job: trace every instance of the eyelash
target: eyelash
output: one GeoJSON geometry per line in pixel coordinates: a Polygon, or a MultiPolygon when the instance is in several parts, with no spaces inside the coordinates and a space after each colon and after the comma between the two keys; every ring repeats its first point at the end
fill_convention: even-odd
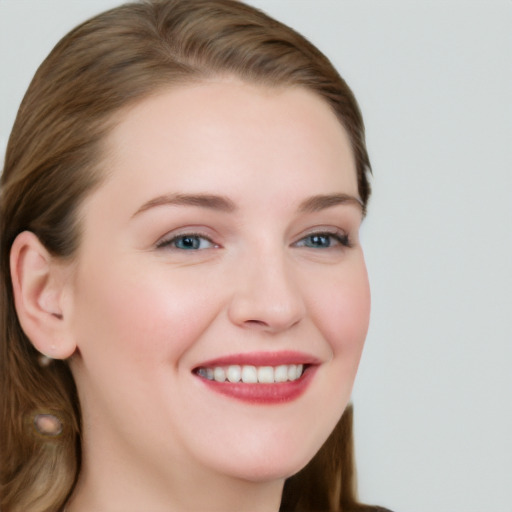
{"type": "Polygon", "coordinates": [[[316,247],[316,249],[331,249],[335,248],[339,246],[346,248],[352,247],[351,241],[348,235],[345,233],[337,231],[333,232],[325,231],[323,232],[314,232],[307,235],[303,237],[297,242],[293,245],[300,247],[313,248],[315,247],[308,247],[305,243],[306,240],[316,238],[322,238],[329,239],[329,245],[325,247],[316,247]],[[334,245],[332,244],[331,240],[335,241],[334,245]]]}
{"type": "MultiPolygon", "coordinates": [[[[353,247],[348,235],[342,232],[335,231],[337,232],[321,231],[323,232],[315,232],[308,234],[293,244],[296,247],[302,247],[314,249],[331,249],[339,246],[347,248],[353,247]],[[328,246],[321,246],[313,247],[306,245],[306,241],[315,238],[319,239],[321,238],[330,240],[328,246]],[[334,245],[332,242],[334,239],[334,245]]],[[[172,247],[174,249],[184,251],[193,251],[204,250],[205,248],[200,249],[201,241],[206,241],[210,246],[206,248],[216,248],[220,247],[212,241],[209,237],[199,233],[184,233],[168,238],[164,238],[156,244],[157,249],[172,247]],[[180,240],[184,240],[187,239],[193,239],[199,242],[199,247],[195,247],[181,248],[176,245],[180,240]]]]}
{"type": "Polygon", "coordinates": [[[210,248],[215,248],[220,247],[211,240],[211,239],[204,235],[199,233],[183,233],[169,238],[165,238],[160,241],[156,244],[157,249],[170,247],[177,250],[187,251],[188,250],[192,251],[203,250],[203,249],[192,247],[186,249],[177,247],[176,244],[178,241],[187,239],[206,240],[211,246],[210,248]]]}

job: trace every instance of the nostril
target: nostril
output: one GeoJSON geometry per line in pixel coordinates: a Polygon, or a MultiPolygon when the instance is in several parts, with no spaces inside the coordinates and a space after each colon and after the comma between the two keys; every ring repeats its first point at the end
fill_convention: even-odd
{"type": "Polygon", "coordinates": [[[290,292],[286,294],[271,294],[272,290],[267,290],[268,286],[253,286],[244,290],[238,291],[234,294],[228,306],[228,314],[230,321],[239,327],[270,332],[279,332],[293,327],[303,319],[306,313],[305,305],[300,294],[290,292]]]}
{"type": "Polygon", "coordinates": [[[255,326],[267,327],[269,325],[263,321],[259,320],[247,320],[243,323],[250,325],[255,326]]]}

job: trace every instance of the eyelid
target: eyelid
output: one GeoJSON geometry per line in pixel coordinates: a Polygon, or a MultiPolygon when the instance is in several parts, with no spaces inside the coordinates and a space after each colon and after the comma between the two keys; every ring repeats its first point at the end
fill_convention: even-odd
{"type": "Polygon", "coordinates": [[[319,226],[311,229],[300,235],[300,236],[292,245],[299,247],[306,247],[303,245],[298,245],[302,242],[309,237],[316,236],[322,236],[331,237],[336,239],[337,244],[333,246],[327,248],[344,247],[352,247],[351,237],[349,235],[346,231],[339,228],[331,227],[323,227],[319,226]]]}
{"type": "MultiPolygon", "coordinates": [[[[206,240],[213,246],[208,248],[217,248],[221,246],[218,243],[214,242],[211,236],[208,235],[203,232],[191,230],[186,230],[184,229],[168,233],[162,237],[154,244],[157,249],[168,248],[172,248],[181,251],[182,249],[175,248],[171,247],[174,242],[179,239],[188,237],[193,238],[198,238],[206,240]]],[[[206,250],[204,249],[195,249],[198,250],[206,250]]]]}

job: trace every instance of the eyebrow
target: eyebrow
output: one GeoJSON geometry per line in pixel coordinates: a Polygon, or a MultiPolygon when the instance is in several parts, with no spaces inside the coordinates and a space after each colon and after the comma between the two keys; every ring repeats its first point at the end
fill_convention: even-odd
{"type": "MultiPolygon", "coordinates": [[[[159,196],[150,200],[145,203],[134,213],[132,217],[155,207],[164,206],[192,206],[220,211],[228,213],[233,212],[237,210],[235,203],[229,198],[222,196],[210,194],[170,194],[159,196]]],[[[358,197],[347,194],[341,193],[340,194],[320,195],[316,195],[306,199],[299,206],[298,211],[301,213],[313,213],[336,206],[345,204],[354,205],[360,209],[364,216],[366,209],[362,201],[358,197]]]]}
{"type": "Polygon", "coordinates": [[[232,212],[236,210],[236,206],[233,201],[225,197],[216,195],[204,194],[170,194],[156,197],[143,204],[134,214],[133,217],[152,208],[160,206],[193,206],[226,212],[232,212]]]}
{"type": "Polygon", "coordinates": [[[320,195],[312,196],[301,203],[299,207],[299,212],[304,213],[314,213],[332,207],[345,204],[354,205],[358,207],[364,216],[366,212],[365,204],[357,197],[352,195],[341,193],[342,194],[320,195]]]}

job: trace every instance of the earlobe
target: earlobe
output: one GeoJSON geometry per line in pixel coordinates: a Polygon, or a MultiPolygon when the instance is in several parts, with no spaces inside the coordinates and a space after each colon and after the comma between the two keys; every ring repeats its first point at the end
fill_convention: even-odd
{"type": "Polygon", "coordinates": [[[64,265],[53,257],[33,233],[26,231],[18,235],[11,248],[10,265],[16,311],[22,328],[25,333],[37,350],[46,356],[53,359],[64,359],[70,357],[75,350],[76,346],[69,331],[69,321],[66,309],[69,305],[64,301],[67,283],[64,265]]]}

